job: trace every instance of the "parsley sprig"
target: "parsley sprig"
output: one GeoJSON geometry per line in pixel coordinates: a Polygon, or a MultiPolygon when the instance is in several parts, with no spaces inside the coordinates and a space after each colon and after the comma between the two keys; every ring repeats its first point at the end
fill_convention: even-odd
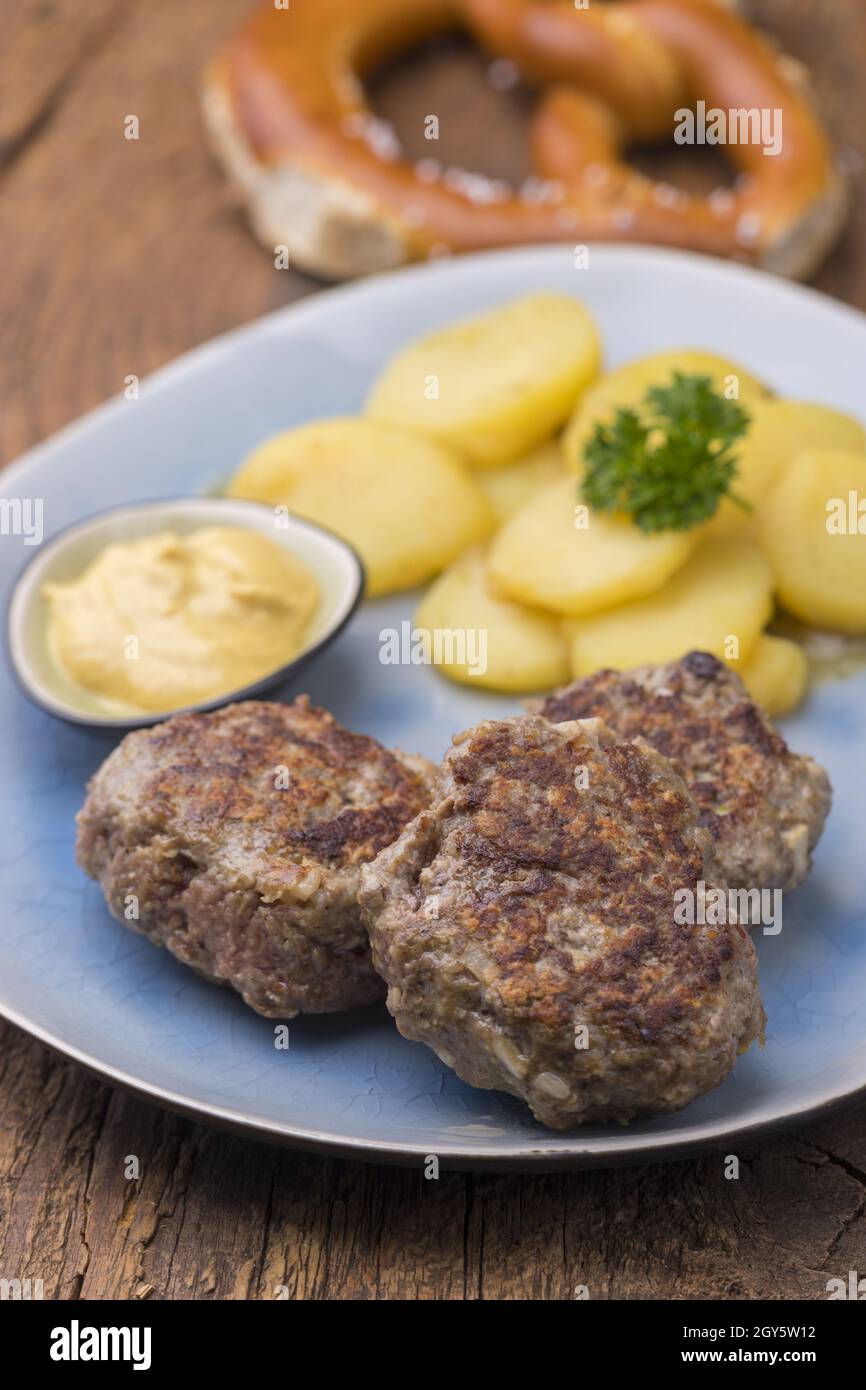
{"type": "Polygon", "coordinates": [[[638,410],[619,408],[610,424],[598,423],[584,450],[586,470],[581,489],[584,502],[597,512],[628,512],[642,531],[685,530],[713,516],[724,495],[749,511],[751,505],[730,490],[738,469],[733,447],[746,430],[751,418],[738,403],[717,393],[710,378],[674,373],[671,385],[652,387],[638,410]]]}

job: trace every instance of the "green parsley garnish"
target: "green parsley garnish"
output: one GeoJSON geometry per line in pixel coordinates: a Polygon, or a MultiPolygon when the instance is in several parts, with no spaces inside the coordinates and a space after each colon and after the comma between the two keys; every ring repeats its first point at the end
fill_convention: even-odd
{"type": "Polygon", "coordinates": [[[611,424],[598,424],[584,450],[586,470],[581,489],[583,501],[598,512],[628,512],[642,531],[684,530],[712,517],[725,495],[749,511],[751,505],[730,491],[738,469],[733,446],[746,430],[751,418],[739,404],[717,393],[710,378],[675,372],[670,385],[653,387],[647,393],[640,410],[618,408],[611,424]]]}

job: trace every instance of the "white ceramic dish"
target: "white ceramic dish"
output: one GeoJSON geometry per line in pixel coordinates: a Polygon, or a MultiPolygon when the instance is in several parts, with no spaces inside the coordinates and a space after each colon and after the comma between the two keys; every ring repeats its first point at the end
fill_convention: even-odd
{"type": "MultiPolygon", "coordinates": [[[[0,876],[0,1009],[7,1017],[113,1082],[185,1113],[259,1137],[366,1158],[421,1164],[431,1152],[451,1166],[541,1168],[647,1161],[738,1141],[821,1112],[866,1088],[866,890],[861,809],[866,768],[866,672],[820,686],[783,728],[792,746],[812,753],[828,767],[835,786],[835,805],[808,884],[786,899],[783,932],[757,941],[768,1024],[766,1048],[752,1047],[723,1086],[676,1114],[621,1127],[596,1125],[562,1135],[543,1131],[518,1101],[462,1085],[426,1048],[401,1039],[383,1009],[292,1022],[289,1050],[274,1050],[272,1023],[255,1016],[233,993],[213,987],[110,919],[97,886],[86,881],[73,862],[74,819],[87,780],[115,741],[49,718],[23,698],[8,674],[0,673],[0,830],[4,847],[0,876]]],[[[48,535],[101,509],[182,491],[207,493],[269,432],[318,417],[357,410],[386,356],[421,332],[526,292],[553,289],[583,298],[600,322],[609,366],[647,352],[693,344],[732,356],[780,391],[862,415],[866,319],[803,288],[721,262],[644,248],[592,248],[587,269],[576,269],[572,248],[523,249],[434,264],[320,295],[201,348],[145,381],[139,402],[114,401],[45,443],[0,477],[0,496],[44,498],[48,535]]],[[[425,667],[380,664],[380,632],[412,617],[413,594],[365,604],[341,636],[305,674],[302,688],[349,727],[439,758],[455,730],[520,708],[517,700],[449,684],[425,667]]],[[[8,593],[27,554],[20,539],[6,536],[0,550],[0,571],[8,593]]]]}
{"type": "Polygon", "coordinates": [[[364,573],[360,559],[346,542],[311,522],[292,516],[285,527],[275,525],[274,509],[257,503],[217,497],[170,499],[115,508],[65,528],[36,551],[14,587],[8,613],[7,638],[10,661],[23,689],[34,702],[49,713],[78,724],[121,731],[151,725],[181,710],[171,709],[147,715],[106,715],[97,698],[73,682],[55,660],[49,645],[48,604],[43,592],[45,584],[76,579],[107,545],[168,530],[184,535],[205,526],[234,526],[255,530],[272,542],[283,546],[309,569],[319,585],[319,602],[309,626],[302,652],[257,682],[187,708],[199,711],[210,710],[239,699],[255,698],[292,678],[326,649],[342,630],[357,607],[363,591],[364,573]]]}

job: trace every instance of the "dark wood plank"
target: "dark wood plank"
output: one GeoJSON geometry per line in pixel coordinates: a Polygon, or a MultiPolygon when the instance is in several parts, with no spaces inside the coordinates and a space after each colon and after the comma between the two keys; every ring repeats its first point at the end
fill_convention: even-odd
{"type": "MultiPolygon", "coordinates": [[[[204,142],[195,91],[203,61],[247,8],[245,0],[213,0],[207,5],[177,5],[165,0],[111,7],[104,0],[99,44],[84,45],[76,66],[50,87],[56,96],[1,182],[4,213],[0,241],[4,278],[0,324],[0,459],[5,461],[120,388],[127,373],[143,375],[191,345],[316,288],[314,280],[275,268],[265,252],[255,246],[204,142]],[[125,115],[139,116],[141,139],[123,139],[125,115]]],[[[860,76],[866,57],[866,12],[853,0],[826,10],[817,24],[813,0],[763,0],[752,8],[772,21],[790,50],[812,62],[816,91],[852,174],[853,216],[843,244],[817,279],[818,286],[866,306],[866,202],[862,170],[866,146],[866,98],[860,76]]],[[[521,135],[521,99],[507,94],[497,100],[479,79],[486,65],[464,54],[455,64],[441,57],[390,75],[375,86],[380,110],[395,121],[410,153],[423,149],[423,114],[443,111],[439,154],[446,162],[474,160],[492,173],[522,175],[527,165],[521,135]]],[[[25,70],[33,69],[27,29],[17,42],[25,70]]],[[[689,160],[663,163],[670,177],[682,177],[689,160]]],[[[14,103],[6,103],[6,120],[13,123],[14,103]]],[[[15,60],[10,44],[4,62],[15,60]]]]}
{"type": "Polygon", "coordinates": [[[0,322],[0,459],[5,460],[120,389],[128,373],[142,376],[188,347],[304,293],[311,286],[301,278],[279,270],[253,242],[204,143],[196,93],[203,61],[248,7],[240,0],[178,5],[169,0],[123,5],[102,44],[66,78],[64,98],[2,180],[3,313],[0,322]],[[124,117],[138,116],[140,139],[124,139],[124,117]]]}
{"type": "MultiPolygon", "coordinates": [[[[743,1149],[740,1180],[725,1181],[721,1154],[669,1166],[550,1176],[446,1174],[430,1183],[418,1171],[377,1168],[291,1153],[221,1135],[116,1093],[5,1024],[0,1029],[0,1276],[43,1278],[47,1296],[99,1298],[443,1298],[571,1298],[580,1283],[596,1298],[823,1297],[827,1278],[862,1266],[866,1196],[866,1102],[798,1131],[743,1149]],[[139,1158],[141,1177],[124,1177],[129,1155],[139,1158]]],[[[171,0],[23,0],[4,32],[0,77],[0,455],[6,460],[120,388],[127,373],[144,374],[191,345],[317,288],[311,280],[278,270],[252,241],[203,142],[194,87],[204,58],[247,7],[247,0],[178,4],[171,0]],[[141,139],[125,142],[121,126],[127,113],[140,117],[141,139]]],[[[858,0],[762,0],[752,6],[791,51],[810,62],[823,109],[852,173],[853,215],[847,235],[816,283],[841,297],[866,306],[864,160],[866,12],[858,0]]],[[[440,155],[493,174],[518,175],[526,168],[523,97],[496,98],[479,80],[486,64],[464,51],[404,62],[374,84],[375,102],[411,147],[429,110],[443,114],[440,155]]],[[[667,177],[690,179],[701,174],[661,157],[667,177]]]]}
{"type": "Polygon", "coordinates": [[[861,308],[866,308],[866,91],[863,74],[866,63],[866,7],[856,1],[828,6],[816,0],[752,0],[748,8],[781,43],[782,47],[808,66],[814,91],[849,182],[850,207],[848,223],[838,246],[814,279],[815,287],[861,308]]]}
{"type": "Polygon", "coordinates": [[[725,1179],[723,1154],[648,1168],[540,1176],[443,1173],[438,1181],[425,1181],[421,1171],[368,1166],[297,1154],[215,1133],[112,1091],[6,1026],[0,1044],[0,1274],[44,1279],[46,1296],[91,1298],[572,1299],[579,1285],[587,1285],[591,1298],[821,1298],[828,1280],[862,1267],[866,1197],[866,1101],[792,1134],[742,1148],[740,1179],[725,1179]],[[131,1155],[140,1161],[138,1180],[124,1177],[131,1155]]]}

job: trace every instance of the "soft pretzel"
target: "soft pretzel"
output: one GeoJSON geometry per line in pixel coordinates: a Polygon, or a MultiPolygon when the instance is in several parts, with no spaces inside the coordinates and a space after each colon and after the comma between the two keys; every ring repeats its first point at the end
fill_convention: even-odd
{"type": "Polygon", "coordinates": [[[828,249],[844,217],[844,187],[796,66],[717,0],[619,0],[578,9],[568,0],[293,0],[286,10],[268,1],[225,46],[208,68],[203,104],[216,147],[246,199],[254,230],[266,246],[286,245],[294,264],[339,279],[446,252],[542,241],[636,240],[737,257],[794,277],[807,274],[828,249]],[[532,120],[532,146],[538,175],[518,190],[459,169],[442,170],[433,158],[414,165],[403,160],[393,132],[367,107],[362,84],[365,73],[414,43],[456,28],[468,29],[492,53],[512,59],[527,78],[544,86],[532,120]],[[697,198],[641,176],[622,159],[628,143],[672,135],[676,112],[702,98],[708,108],[780,110],[782,142],[778,155],[766,155],[759,144],[722,146],[739,176],[734,188],[697,198]]]}

